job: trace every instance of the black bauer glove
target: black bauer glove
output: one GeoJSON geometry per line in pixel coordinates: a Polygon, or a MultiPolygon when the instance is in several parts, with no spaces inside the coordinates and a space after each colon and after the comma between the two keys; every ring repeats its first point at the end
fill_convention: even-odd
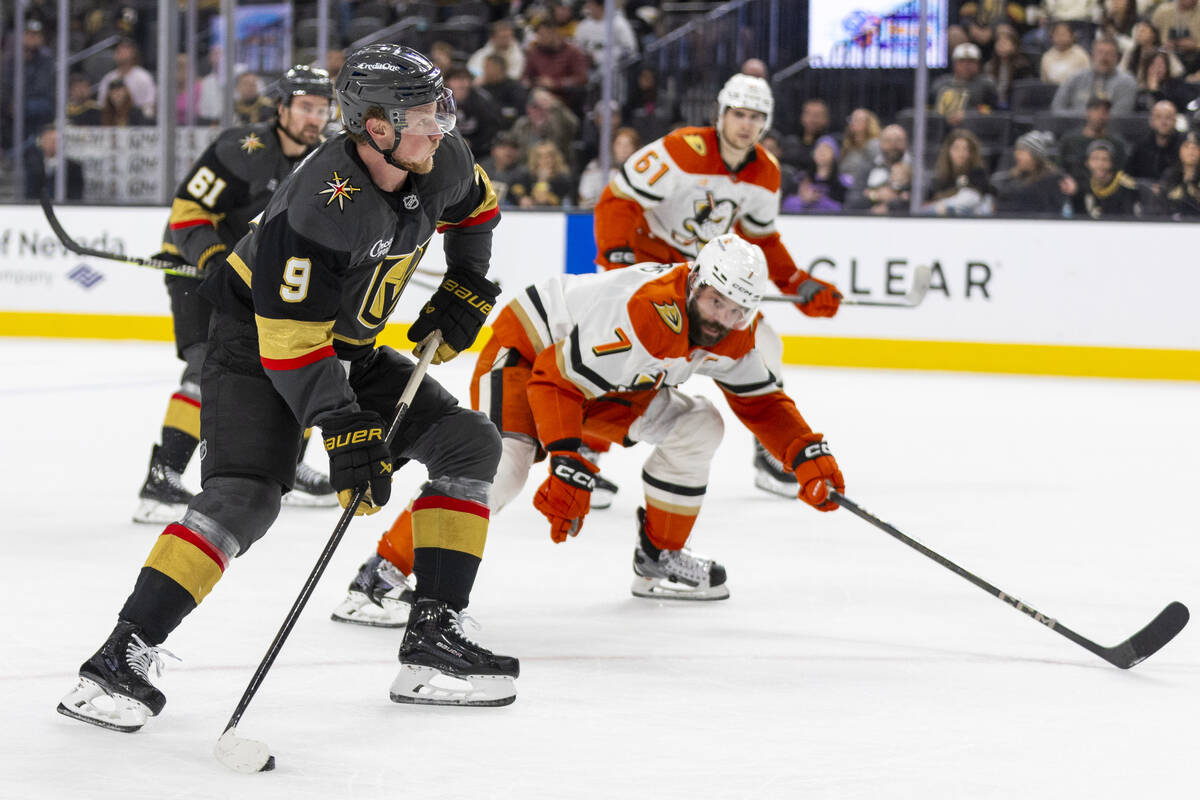
{"type": "Polygon", "coordinates": [[[422,351],[421,343],[435,330],[441,330],[442,341],[431,363],[439,364],[449,361],[472,344],[490,312],[500,291],[499,286],[479,274],[462,271],[450,271],[445,275],[442,282],[409,329],[408,338],[418,344],[413,353],[419,358],[422,351]]]}
{"type": "Polygon", "coordinates": [[[362,488],[366,491],[354,515],[372,514],[389,501],[393,468],[392,456],[385,439],[385,428],[383,420],[376,412],[360,411],[339,415],[323,424],[324,444],[330,460],[329,480],[344,508],[349,504],[354,490],[362,488]]]}

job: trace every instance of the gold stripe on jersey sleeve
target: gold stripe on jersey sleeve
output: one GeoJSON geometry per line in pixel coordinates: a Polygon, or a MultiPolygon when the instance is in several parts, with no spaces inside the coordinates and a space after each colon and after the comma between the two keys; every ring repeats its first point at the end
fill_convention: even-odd
{"type": "Polygon", "coordinates": [[[378,337],[374,336],[364,339],[355,339],[341,334],[333,333],[333,340],[353,345],[359,346],[368,345],[374,343],[378,337]]]}
{"type": "Polygon", "coordinates": [[[168,226],[173,228],[181,224],[202,221],[211,223],[215,227],[226,215],[211,212],[198,203],[180,198],[175,198],[172,204],[168,222],[168,226]]]}
{"type": "Polygon", "coordinates": [[[294,359],[332,345],[332,332],[334,321],[302,321],[290,319],[276,319],[255,315],[258,333],[260,356],[266,359],[281,360],[294,359]]]}
{"type": "Polygon", "coordinates": [[[463,220],[453,222],[438,220],[437,226],[454,225],[460,225],[467,220],[498,207],[498,196],[487,174],[477,163],[475,169],[475,183],[482,183],[485,190],[484,200],[463,220]]]}
{"type": "Polygon", "coordinates": [[[533,347],[535,352],[541,352],[546,346],[535,325],[526,312],[520,302],[513,302],[509,307],[517,318],[528,338],[530,343],[533,347]]]}
{"type": "Polygon", "coordinates": [[[227,260],[230,265],[249,288],[251,285],[251,279],[252,275],[251,271],[245,263],[236,252],[229,254],[227,260]]]}
{"type": "Polygon", "coordinates": [[[559,374],[567,381],[581,392],[587,400],[595,399],[597,395],[571,377],[567,369],[567,356],[565,351],[567,344],[567,340],[561,340],[554,345],[556,364],[559,374]]]}

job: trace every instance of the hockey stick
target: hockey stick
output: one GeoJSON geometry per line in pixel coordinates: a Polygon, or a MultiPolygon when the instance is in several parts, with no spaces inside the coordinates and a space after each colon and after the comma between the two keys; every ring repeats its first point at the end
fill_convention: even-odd
{"type": "Polygon", "coordinates": [[[161,259],[144,258],[117,253],[113,253],[85,247],[70,237],[61,224],[51,203],[48,191],[44,189],[41,194],[40,201],[45,216],[51,228],[60,241],[68,250],[77,254],[151,268],[169,274],[195,278],[201,277],[201,272],[194,265],[180,264],[161,259]]]}
{"type": "Polygon", "coordinates": [[[1178,634],[1189,621],[1189,612],[1186,606],[1178,601],[1172,602],[1147,625],[1128,639],[1112,647],[1105,647],[1086,638],[994,586],[932,550],[859,506],[841,493],[831,488],[829,497],[837,504],[989,593],[1073,642],[1121,669],[1129,669],[1154,654],[1178,634]]]}
{"type": "MultiPolygon", "coordinates": [[[[886,301],[864,300],[843,297],[840,302],[843,305],[906,308],[904,307],[915,307],[921,304],[927,293],[931,283],[931,268],[926,265],[919,265],[914,270],[909,289],[896,301],[886,301]]],[[[784,295],[764,295],[762,299],[766,301],[791,302],[798,302],[804,299],[797,295],[784,295]]]]}
{"type": "MultiPolygon", "coordinates": [[[[246,774],[274,769],[275,760],[268,746],[262,742],[237,736],[236,727],[274,662],[339,544],[363,497],[364,490],[356,489],[306,581],[245,690],[214,749],[214,756],[229,768],[246,774]]],[[[390,445],[405,417],[422,380],[441,342],[440,332],[435,332],[423,342],[424,349],[397,403],[395,414],[386,433],[386,442],[390,445]]]]}

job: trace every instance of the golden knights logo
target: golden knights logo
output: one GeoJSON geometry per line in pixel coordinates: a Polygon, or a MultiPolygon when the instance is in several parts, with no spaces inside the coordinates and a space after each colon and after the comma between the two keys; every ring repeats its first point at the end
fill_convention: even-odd
{"type": "Polygon", "coordinates": [[[339,211],[344,210],[344,201],[353,199],[353,194],[362,190],[351,185],[349,177],[342,179],[335,170],[332,179],[325,182],[327,189],[319,191],[316,195],[329,195],[326,204],[326,208],[336,200],[339,206],[339,211]]]}
{"type": "Polygon", "coordinates": [[[698,249],[709,241],[730,231],[736,219],[738,204],[729,198],[716,199],[711,191],[706,191],[704,199],[694,202],[694,215],[684,220],[682,226],[684,232],[672,231],[672,236],[678,246],[698,249]]]}
{"type": "Polygon", "coordinates": [[[240,149],[247,154],[251,154],[260,150],[265,149],[265,145],[256,133],[249,133],[240,140],[239,145],[240,149]]]}
{"type": "Polygon", "coordinates": [[[394,309],[407,283],[421,259],[430,240],[426,240],[411,253],[386,257],[377,266],[365,293],[357,320],[366,327],[372,329],[383,325],[394,309]]]}

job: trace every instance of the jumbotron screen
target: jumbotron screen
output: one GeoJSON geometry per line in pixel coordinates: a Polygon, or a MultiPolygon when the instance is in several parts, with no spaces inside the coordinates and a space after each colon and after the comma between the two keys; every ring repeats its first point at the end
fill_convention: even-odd
{"type": "MultiPolygon", "coordinates": [[[[914,0],[809,0],[809,48],[810,68],[913,68],[917,66],[918,49],[917,45],[920,3],[914,0]]],[[[927,0],[927,63],[930,68],[946,67],[946,32],[948,21],[947,0],[927,0]]]]}

